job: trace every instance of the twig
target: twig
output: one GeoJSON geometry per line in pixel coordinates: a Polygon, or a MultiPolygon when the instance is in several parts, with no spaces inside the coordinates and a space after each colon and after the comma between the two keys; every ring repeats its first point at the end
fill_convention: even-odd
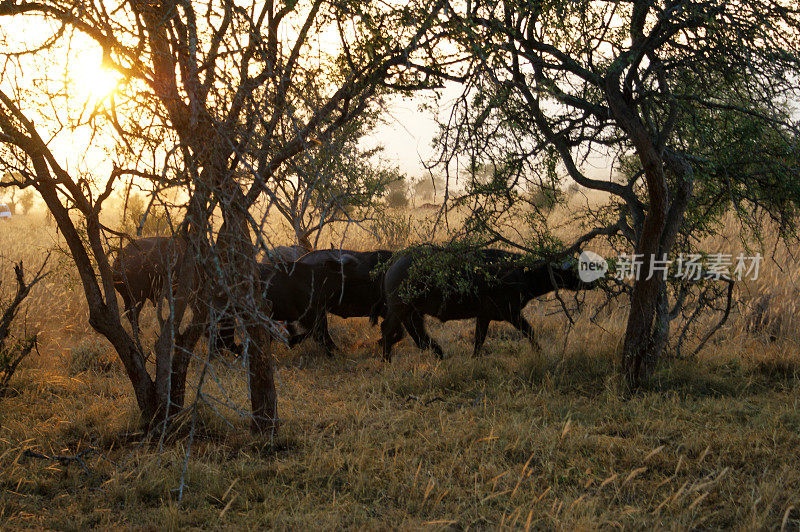
{"type": "Polygon", "coordinates": [[[83,459],[86,455],[92,452],[97,452],[97,450],[93,448],[88,448],[73,456],[61,455],[56,455],[50,456],[28,449],[23,452],[23,457],[42,459],[46,460],[57,461],[64,465],[68,465],[72,462],[77,462],[88,475],[90,472],[83,459]]]}
{"type": "Polygon", "coordinates": [[[423,404],[423,406],[427,406],[435,402],[440,401],[444,403],[445,399],[439,396],[433,398],[425,401],[413,395],[409,395],[405,400],[408,401],[414,400],[418,402],[423,404]]]}
{"type": "Polygon", "coordinates": [[[727,320],[730,314],[732,303],[732,294],[734,285],[734,281],[731,279],[725,279],[728,283],[726,306],[725,312],[715,326],[710,329],[693,353],[692,356],[696,356],[706,343],[722,326],[727,320]]]}
{"type": "Polygon", "coordinates": [[[0,319],[0,342],[4,341],[8,334],[12,322],[18,311],[19,306],[28,295],[32,287],[50,273],[48,272],[42,273],[49,259],[51,253],[48,253],[44,261],[32,280],[27,284],[24,279],[24,269],[22,260],[14,266],[17,288],[15,296],[10,305],[8,306],[0,319]]]}
{"type": "Polygon", "coordinates": [[[549,261],[547,264],[547,270],[552,284],[555,289],[554,292],[554,296],[558,301],[569,322],[566,333],[564,336],[564,342],[562,348],[562,356],[566,351],[569,336],[575,324],[575,321],[568,309],[566,304],[559,293],[558,286],[553,273],[553,269],[549,261]]]}

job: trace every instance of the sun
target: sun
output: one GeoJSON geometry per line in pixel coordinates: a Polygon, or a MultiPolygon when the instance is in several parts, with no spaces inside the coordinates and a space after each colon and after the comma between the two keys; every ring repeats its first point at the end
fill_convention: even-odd
{"type": "Polygon", "coordinates": [[[121,77],[119,73],[104,66],[101,58],[93,54],[82,54],[75,57],[70,67],[70,73],[71,83],[78,97],[83,101],[90,101],[95,105],[100,104],[112,94],[118,87],[121,77]]]}

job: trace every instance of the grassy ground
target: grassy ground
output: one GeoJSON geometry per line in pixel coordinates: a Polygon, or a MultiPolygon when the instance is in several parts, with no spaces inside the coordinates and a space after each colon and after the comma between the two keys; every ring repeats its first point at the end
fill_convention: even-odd
{"type": "MultiPolygon", "coordinates": [[[[5,399],[0,417],[0,527],[84,528],[89,526],[178,527],[184,526],[313,528],[483,528],[496,526],[562,528],[606,526],[688,528],[696,527],[797,528],[800,516],[800,391],[796,364],[722,361],[681,362],[660,371],[644,391],[626,398],[616,390],[609,351],[575,352],[562,359],[534,352],[504,327],[493,327],[488,355],[478,361],[459,354],[440,362],[430,354],[413,353],[408,343],[392,365],[384,365],[366,348],[334,361],[286,354],[279,375],[282,430],[274,441],[250,438],[245,421],[232,415],[219,416],[208,406],[199,408],[187,464],[188,427],[169,442],[141,443],[137,437],[135,410],[126,380],[116,365],[96,366],[80,372],[26,368],[17,380],[18,395],[5,399]],[[63,463],[26,456],[25,451],[75,456],[89,449],[82,462],[63,463]],[[184,480],[182,502],[178,502],[182,476],[184,480]]],[[[215,364],[227,389],[244,398],[240,371],[215,364]]],[[[469,345],[459,340],[450,348],[467,353],[469,345]]]]}
{"type": "MultiPolygon", "coordinates": [[[[363,320],[332,320],[332,332],[346,354],[327,360],[309,342],[291,352],[277,345],[280,431],[274,440],[252,438],[236,408],[246,409],[246,389],[241,366],[233,359],[212,361],[203,389],[207,401],[199,404],[178,434],[164,441],[142,442],[129,384],[106,344],[92,337],[66,267],[33,294],[27,320],[43,331],[41,346],[14,378],[14,393],[0,400],[0,528],[82,529],[90,527],[159,529],[184,527],[317,529],[366,528],[442,529],[531,528],[685,528],[799,529],[800,517],[800,359],[793,342],[752,338],[728,329],[698,359],[665,364],[643,390],[629,397],[619,392],[613,362],[622,330],[619,315],[605,316],[605,330],[582,322],[567,338],[562,318],[548,315],[553,303],[537,303],[528,310],[545,351],[537,353],[508,326],[492,324],[483,359],[471,359],[472,322],[431,323],[431,332],[445,347],[447,358],[440,362],[430,353],[419,353],[407,339],[400,343],[393,363],[382,363],[374,350],[379,333],[363,320]],[[30,453],[76,457],[82,460],[53,461],[30,453]]],[[[37,256],[26,248],[26,259],[33,266],[37,256]]],[[[46,243],[50,233],[43,228],[38,240],[46,243]]]]}

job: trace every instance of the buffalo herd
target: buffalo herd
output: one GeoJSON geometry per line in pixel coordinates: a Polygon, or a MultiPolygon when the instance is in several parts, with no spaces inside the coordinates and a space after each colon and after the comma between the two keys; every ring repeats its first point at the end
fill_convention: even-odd
{"type": "MultiPolygon", "coordinates": [[[[384,360],[391,361],[391,350],[406,331],[420,349],[431,349],[440,357],[443,353],[441,346],[426,333],[424,316],[432,316],[442,321],[476,318],[473,356],[479,355],[490,321],[506,321],[522,332],[538,350],[533,328],[521,313],[528,301],[558,289],[579,290],[593,287],[580,279],[573,261],[554,263],[541,260],[536,261],[519,254],[497,249],[452,250],[432,245],[424,245],[396,252],[386,250],[360,251],[337,249],[308,251],[298,246],[280,246],[268,251],[258,266],[263,298],[271,302],[271,319],[286,323],[289,348],[310,336],[330,355],[339,350],[328,332],[327,313],[343,317],[368,317],[374,326],[381,317],[382,349],[384,360]]],[[[146,237],[132,241],[118,252],[112,266],[115,288],[122,297],[126,315],[138,335],[138,320],[143,304],[149,300],[157,307],[186,250],[179,240],[166,237],[146,237]]],[[[210,339],[212,351],[220,345],[238,354],[242,349],[234,341],[234,320],[222,318],[219,323],[218,337],[210,339]]]]}

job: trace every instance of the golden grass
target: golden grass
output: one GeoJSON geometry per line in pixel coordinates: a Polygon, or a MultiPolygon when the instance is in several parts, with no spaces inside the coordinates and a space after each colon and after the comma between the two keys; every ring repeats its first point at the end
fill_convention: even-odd
{"type": "MultiPolygon", "coordinates": [[[[117,365],[98,365],[85,361],[86,352],[101,351],[89,329],[79,289],[66,262],[33,293],[27,308],[28,325],[43,330],[39,356],[34,353],[12,382],[18,392],[0,402],[0,528],[139,528],[424,529],[547,528],[691,528],[796,529],[800,523],[800,356],[794,346],[796,331],[783,332],[774,340],[744,333],[745,314],[737,315],[697,360],[677,361],[658,370],[642,392],[628,397],[617,390],[614,363],[623,326],[624,308],[616,307],[599,319],[602,329],[582,319],[569,333],[554,301],[533,303],[527,311],[545,351],[536,354],[510,326],[492,324],[482,359],[470,358],[473,322],[429,323],[432,335],[444,346],[447,358],[440,362],[430,353],[419,353],[407,338],[398,344],[394,362],[385,365],[376,354],[379,332],[362,319],[331,319],[333,335],[346,354],[329,360],[310,341],[292,351],[276,345],[281,431],[274,441],[250,437],[246,420],[229,409],[200,406],[193,439],[187,426],[163,445],[139,442],[136,409],[128,381],[117,365]],[[82,465],[25,456],[25,451],[74,456],[87,449],[82,465]],[[191,444],[182,501],[178,503],[186,449],[191,444]]],[[[0,228],[0,241],[7,259],[23,258],[30,268],[57,240],[54,231],[37,220],[18,218],[0,228]]],[[[235,404],[246,409],[247,398],[242,369],[234,360],[218,360],[212,364],[219,382],[235,404]]],[[[789,277],[768,273],[744,298],[775,290],[774,307],[793,320],[792,302],[782,300],[796,281],[796,267],[789,277]]],[[[203,391],[219,397],[213,378],[203,391]]],[[[8,265],[2,265],[3,287],[8,287],[8,265]]],[[[777,257],[787,268],[794,262],[786,255],[777,257]]]]}

